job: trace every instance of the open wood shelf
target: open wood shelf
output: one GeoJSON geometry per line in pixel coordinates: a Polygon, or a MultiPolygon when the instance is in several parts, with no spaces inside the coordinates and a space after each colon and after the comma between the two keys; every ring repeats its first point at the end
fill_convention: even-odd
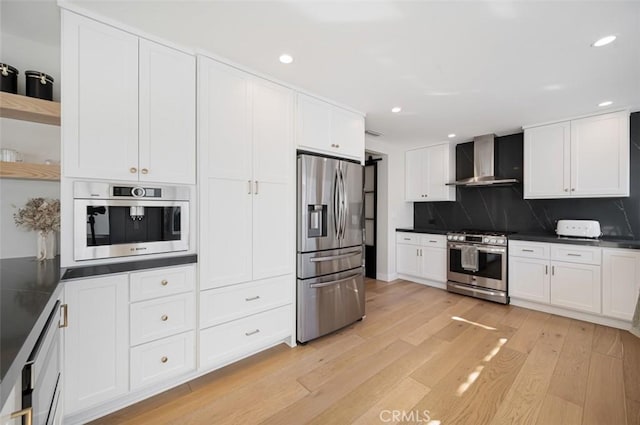
{"type": "Polygon", "coordinates": [[[60,126],[60,103],[36,98],[13,94],[4,92],[0,92],[0,117],[4,117],[14,119],[28,121],[45,124],[60,126]]]}
{"type": "Polygon", "coordinates": [[[0,162],[0,178],[6,178],[32,180],[60,181],[60,165],[51,165],[31,163],[11,162],[0,162]]]}

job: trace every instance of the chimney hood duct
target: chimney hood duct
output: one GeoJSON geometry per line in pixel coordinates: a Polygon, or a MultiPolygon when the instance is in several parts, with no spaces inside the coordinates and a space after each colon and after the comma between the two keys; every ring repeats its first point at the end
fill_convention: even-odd
{"type": "Polygon", "coordinates": [[[488,135],[476,136],[474,139],[474,176],[470,178],[446,184],[448,185],[475,187],[482,186],[512,185],[520,182],[516,179],[512,178],[499,178],[495,176],[495,155],[494,157],[495,138],[495,134],[486,134],[488,135]]]}

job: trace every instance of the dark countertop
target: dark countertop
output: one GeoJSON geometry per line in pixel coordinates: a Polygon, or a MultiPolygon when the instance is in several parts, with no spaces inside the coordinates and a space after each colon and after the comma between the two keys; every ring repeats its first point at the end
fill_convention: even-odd
{"type": "Polygon", "coordinates": [[[195,263],[197,262],[197,254],[181,256],[153,259],[141,260],[107,264],[99,265],[93,265],[70,268],[69,267],[63,275],[62,280],[81,278],[85,278],[95,276],[107,274],[121,273],[154,268],[167,267],[195,263]]]}
{"type": "Polygon", "coordinates": [[[62,288],[60,284],[60,258],[39,262],[33,257],[23,257],[21,258],[0,259],[0,407],[4,404],[11,390],[20,376],[22,369],[36,342],[57,300],[62,288]]]}
{"type": "Polygon", "coordinates": [[[623,239],[605,236],[598,239],[560,237],[554,234],[544,233],[537,234],[535,233],[518,233],[507,236],[509,240],[516,240],[540,242],[567,244],[577,245],[592,246],[604,248],[639,249],[640,249],[640,240],[627,239],[623,239]]]}
{"type": "Polygon", "coordinates": [[[450,232],[450,230],[434,229],[425,229],[408,227],[406,228],[396,228],[396,232],[404,232],[417,233],[430,234],[445,235],[450,232]]]}

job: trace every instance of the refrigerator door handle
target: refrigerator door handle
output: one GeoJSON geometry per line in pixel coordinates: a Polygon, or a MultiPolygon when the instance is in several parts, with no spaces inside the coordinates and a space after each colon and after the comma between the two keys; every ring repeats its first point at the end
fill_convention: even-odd
{"type": "Polygon", "coordinates": [[[361,255],[363,251],[360,250],[356,251],[348,252],[346,253],[337,255],[321,257],[313,258],[309,259],[310,262],[321,262],[332,261],[347,258],[354,256],[361,255]]]}
{"type": "Polygon", "coordinates": [[[339,239],[340,237],[340,207],[339,203],[340,193],[340,184],[339,179],[338,170],[336,169],[334,177],[334,181],[333,208],[333,218],[336,235],[336,238],[339,239]]]}
{"type": "Polygon", "coordinates": [[[343,240],[346,232],[346,231],[348,215],[348,202],[346,185],[344,175],[341,169],[342,190],[343,192],[342,200],[343,214],[342,236],[343,240]]]}
{"type": "Polygon", "coordinates": [[[362,275],[362,273],[361,272],[349,276],[345,278],[340,279],[328,282],[321,283],[315,284],[310,284],[309,287],[313,289],[336,285],[343,282],[348,281],[354,278],[362,275]]]}

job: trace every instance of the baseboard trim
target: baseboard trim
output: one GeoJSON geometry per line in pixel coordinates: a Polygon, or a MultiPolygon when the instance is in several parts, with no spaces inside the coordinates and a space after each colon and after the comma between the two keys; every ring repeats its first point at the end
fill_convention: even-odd
{"type": "Polygon", "coordinates": [[[376,279],[379,280],[387,282],[391,282],[397,279],[399,274],[395,273],[377,273],[376,275],[376,279]]]}

